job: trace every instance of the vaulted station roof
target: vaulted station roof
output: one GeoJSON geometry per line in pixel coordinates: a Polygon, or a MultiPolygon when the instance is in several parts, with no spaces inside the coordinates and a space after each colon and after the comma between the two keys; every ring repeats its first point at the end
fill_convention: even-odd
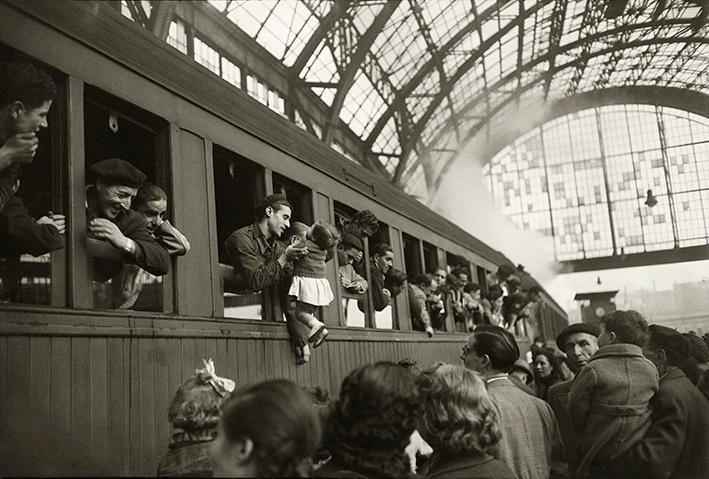
{"type": "Polygon", "coordinates": [[[408,191],[423,196],[436,190],[441,176],[466,140],[504,121],[505,115],[520,105],[532,105],[611,87],[633,88],[637,86],[674,87],[706,93],[709,88],[709,54],[704,0],[661,2],[646,0],[497,0],[320,1],[316,0],[210,0],[211,4],[287,66],[298,88],[312,88],[330,108],[330,122],[322,126],[322,139],[330,144],[340,121],[363,139],[382,165],[381,172],[408,191]]]}

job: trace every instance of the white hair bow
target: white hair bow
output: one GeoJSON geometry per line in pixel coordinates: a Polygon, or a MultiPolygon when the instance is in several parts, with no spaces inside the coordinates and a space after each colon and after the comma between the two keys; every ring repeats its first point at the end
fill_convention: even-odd
{"type": "Polygon", "coordinates": [[[213,361],[210,357],[209,361],[202,359],[205,369],[195,369],[195,374],[205,374],[210,377],[209,382],[215,390],[220,396],[225,396],[230,393],[235,389],[235,382],[229,379],[220,377],[216,375],[213,361]]]}

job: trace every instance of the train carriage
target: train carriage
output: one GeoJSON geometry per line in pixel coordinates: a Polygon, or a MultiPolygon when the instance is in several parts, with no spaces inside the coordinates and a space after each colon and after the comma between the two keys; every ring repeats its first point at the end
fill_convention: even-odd
{"type": "MultiPolygon", "coordinates": [[[[412,329],[405,290],[385,313],[374,312],[371,297],[355,297],[333,287],[337,299],[321,314],[331,334],[306,365],[296,367],[280,307],[265,294],[243,295],[230,289],[223,245],[226,234],[251,222],[257,199],[273,192],[285,191],[295,206],[294,220],[340,222],[357,210],[370,209],[382,223],[378,236],[365,243],[365,257],[375,240],[389,242],[395,253],[394,266],[411,274],[454,263],[469,268],[471,277],[481,279],[509,259],[356,163],[349,160],[284,118],[120,15],[105,2],[29,1],[0,1],[0,43],[5,50],[22,52],[51,72],[61,90],[50,114],[50,131],[43,134],[36,164],[24,170],[21,194],[44,197],[54,211],[67,215],[66,248],[37,259],[23,256],[19,271],[2,277],[3,285],[15,281],[14,293],[0,307],[0,416],[3,425],[30,419],[62,434],[75,451],[81,448],[86,465],[61,460],[49,473],[62,474],[152,475],[171,435],[166,417],[168,401],[177,386],[201,365],[201,358],[214,358],[219,373],[241,384],[276,377],[289,377],[304,386],[320,386],[335,393],[346,373],[361,363],[410,357],[423,365],[438,360],[457,362],[465,335],[454,331],[451,317],[433,338],[412,329]],[[168,193],[169,218],[193,243],[189,254],[174,260],[170,274],[150,280],[134,310],[109,310],[113,286],[93,282],[90,271],[94,259],[122,259],[101,241],[86,239],[85,190],[89,165],[112,156],[121,156],[135,164],[168,193]]],[[[545,293],[541,313],[541,332],[550,339],[567,323],[565,312],[545,293]]],[[[328,280],[337,286],[337,259],[328,263],[328,280]]],[[[530,339],[519,337],[524,348],[530,339]]]]}

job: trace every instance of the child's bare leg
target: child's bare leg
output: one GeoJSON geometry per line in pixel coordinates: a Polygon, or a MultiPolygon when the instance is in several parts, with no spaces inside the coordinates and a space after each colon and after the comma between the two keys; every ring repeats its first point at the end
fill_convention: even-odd
{"type": "Polygon", "coordinates": [[[319,347],[325,338],[329,333],[324,324],[316,318],[314,314],[317,307],[303,302],[297,301],[295,314],[297,319],[304,324],[310,327],[310,333],[308,338],[308,342],[312,342],[314,347],[319,347]]]}

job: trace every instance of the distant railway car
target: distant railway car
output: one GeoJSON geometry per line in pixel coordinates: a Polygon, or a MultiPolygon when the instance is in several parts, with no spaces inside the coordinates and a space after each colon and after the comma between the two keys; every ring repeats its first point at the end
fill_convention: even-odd
{"type": "MultiPolygon", "coordinates": [[[[169,440],[167,402],[179,384],[201,366],[201,358],[213,358],[220,373],[240,384],[284,376],[304,385],[321,386],[335,393],[345,375],[356,366],[370,361],[412,358],[424,365],[439,360],[458,362],[465,334],[453,332],[452,318],[433,338],[412,329],[406,291],[384,312],[374,312],[370,293],[356,298],[338,289],[337,258],[328,263],[327,275],[337,298],[322,314],[331,334],[306,365],[296,367],[280,308],[265,294],[242,295],[224,286],[223,275],[230,274],[222,246],[229,233],[252,222],[256,202],[268,193],[284,191],[295,207],[294,219],[308,223],[320,218],[337,224],[357,210],[370,209],[381,222],[381,228],[365,245],[365,266],[373,242],[389,242],[395,253],[394,266],[410,274],[458,264],[484,285],[486,275],[508,259],[359,165],[338,154],[316,138],[128,20],[105,2],[27,1],[0,1],[0,44],[4,52],[22,52],[51,73],[59,88],[35,161],[23,171],[20,195],[67,216],[66,248],[40,258],[22,257],[18,267],[2,269],[4,302],[0,307],[0,422],[4,425],[32,420],[26,435],[39,434],[37,423],[55,434],[35,443],[37,457],[54,464],[51,474],[153,475],[169,440]],[[91,269],[94,259],[120,259],[112,248],[86,237],[85,190],[89,165],[112,156],[129,160],[169,194],[168,218],[192,241],[191,253],[174,261],[168,276],[150,278],[133,310],[110,310],[114,286],[92,282],[91,269]],[[67,443],[82,462],[57,457],[67,443]]],[[[540,333],[551,339],[567,322],[565,312],[545,293],[541,311],[540,333]]],[[[527,348],[530,339],[519,336],[520,343],[527,348]]]]}

